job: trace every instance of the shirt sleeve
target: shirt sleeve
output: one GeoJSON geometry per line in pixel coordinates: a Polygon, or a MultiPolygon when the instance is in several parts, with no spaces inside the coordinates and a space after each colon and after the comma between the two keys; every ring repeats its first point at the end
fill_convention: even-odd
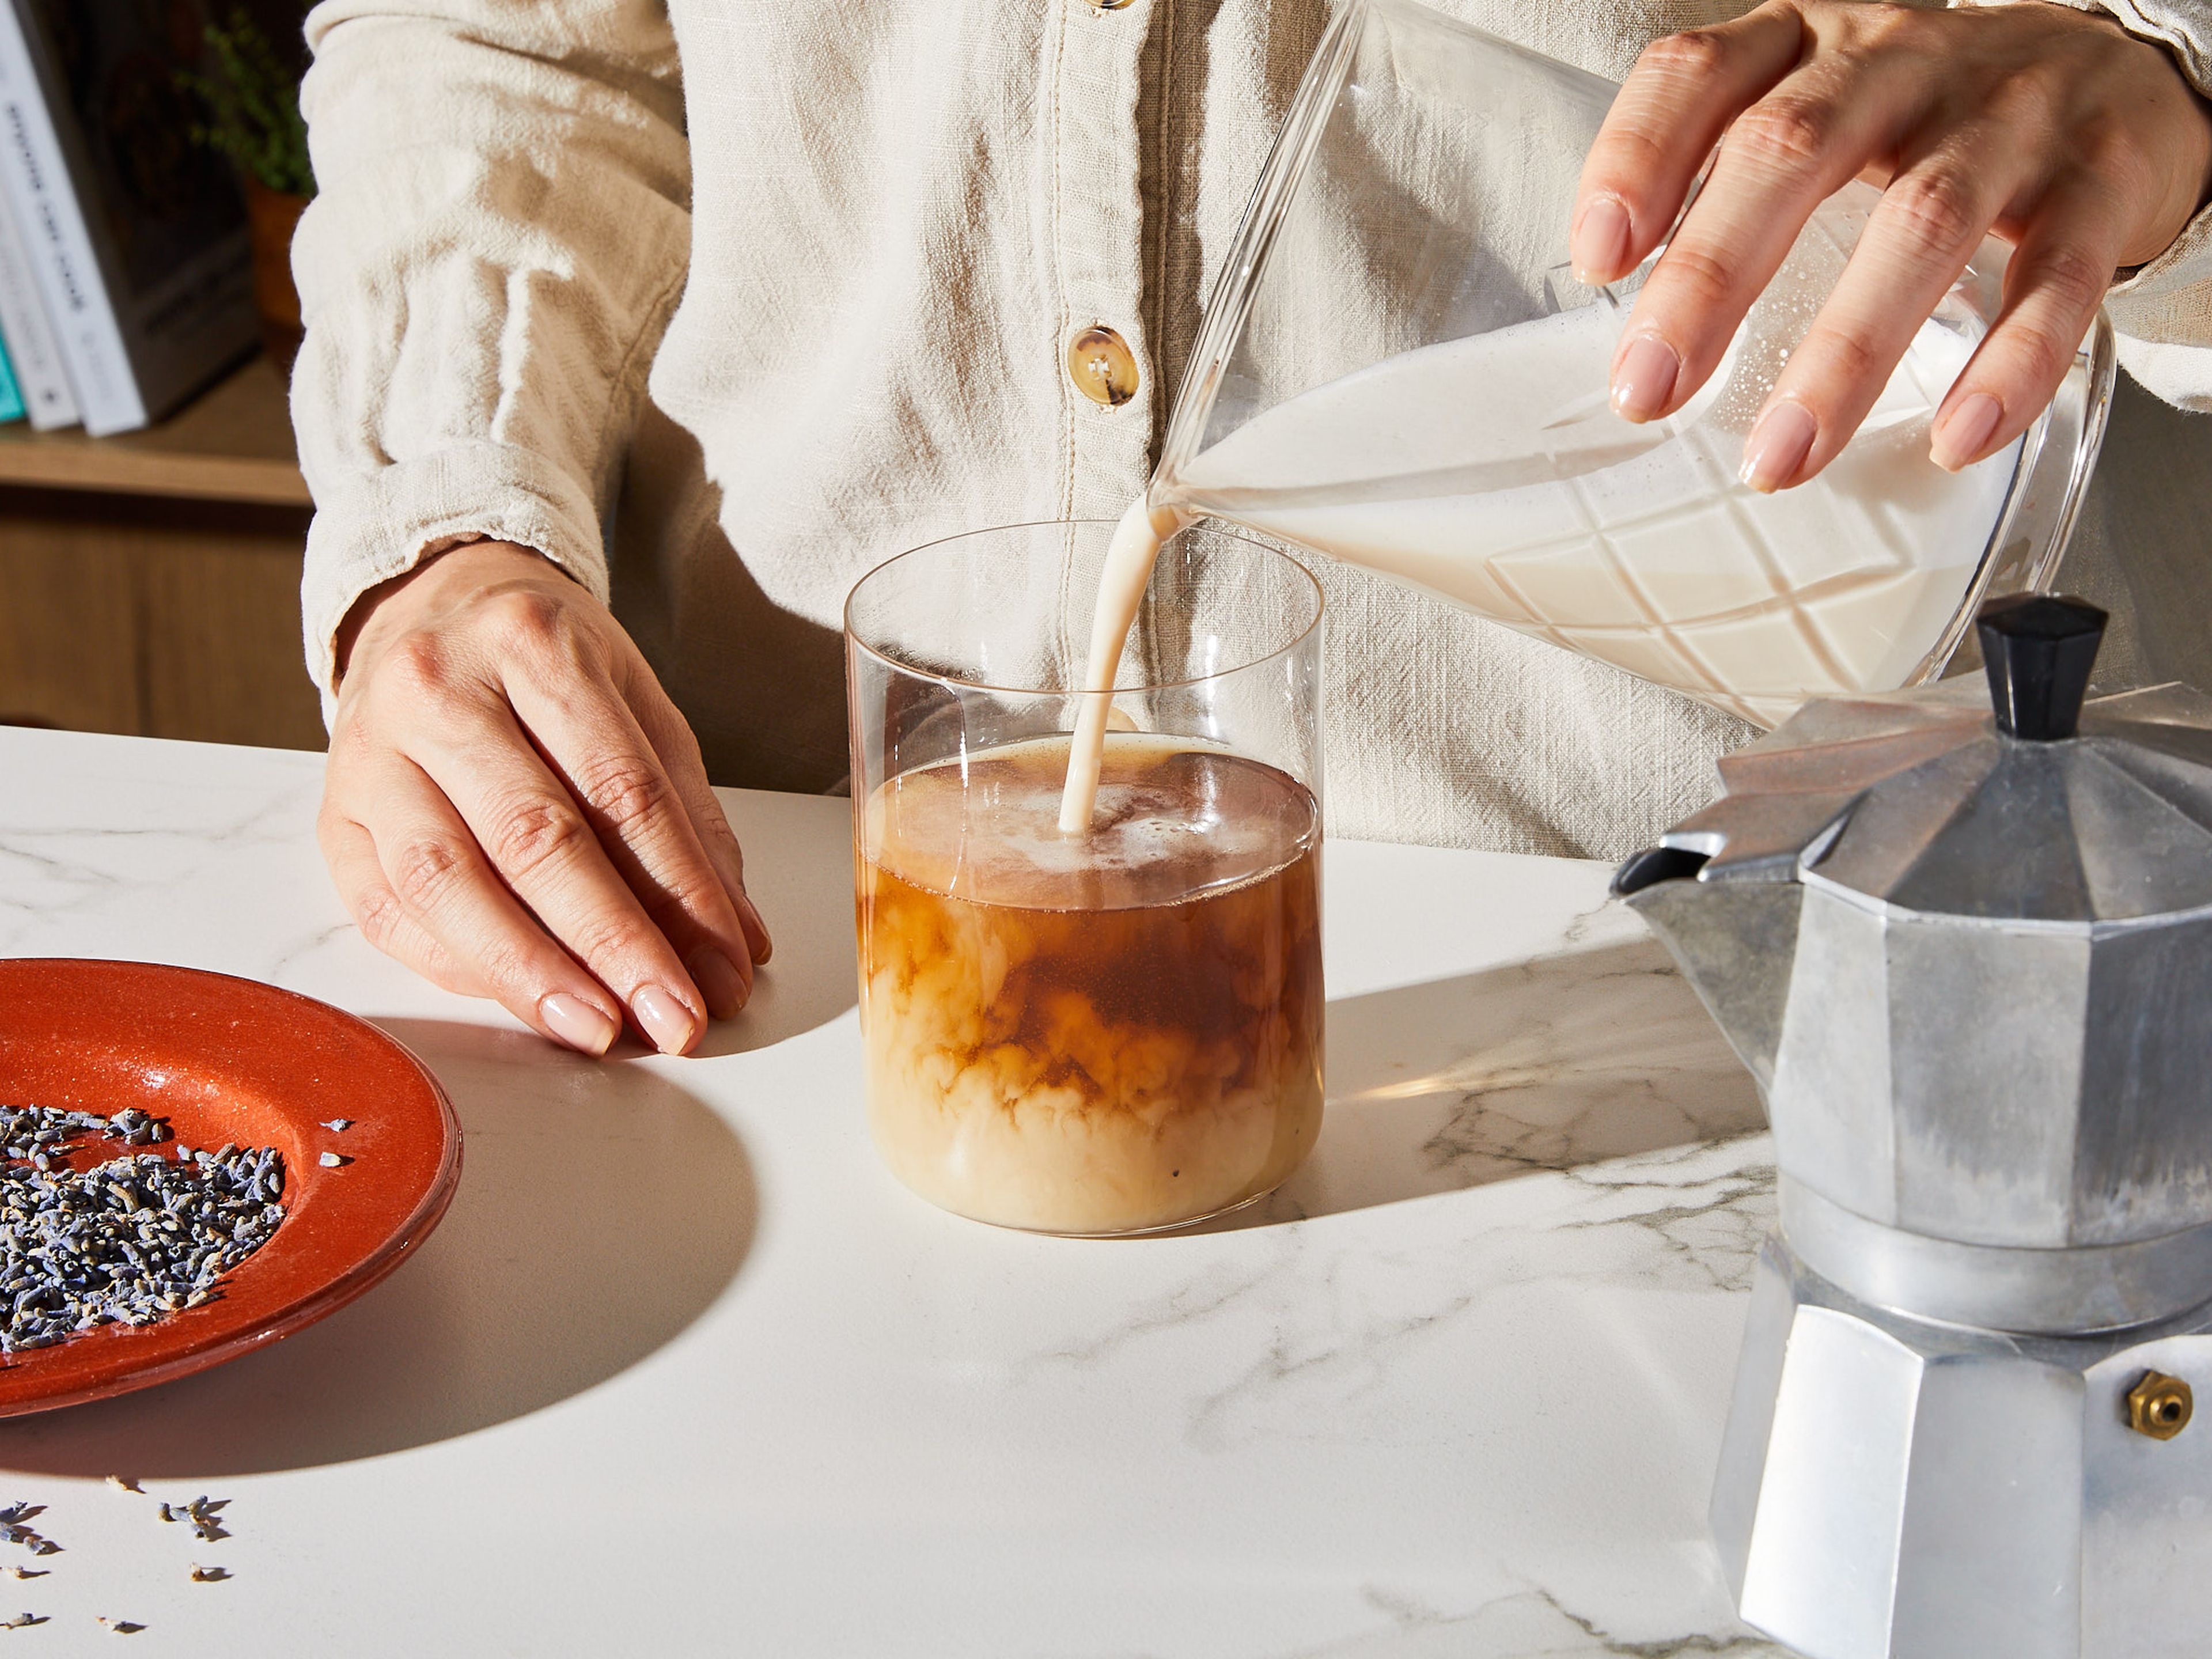
{"type": "Polygon", "coordinates": [[[290,393],[301,463],[317,507],[307,547],[302,598],[307,665],[331,707],[336,631],[359,594],[455,543],[489,537],[532,546],[603,599],[609,581],[600,528],[658,342],[689,267],[690,173],[675,43],[661,0],[327,0],[307,23],[314,60],[301,91],[318,187],[292,249],[307,329],[290,393]]]}

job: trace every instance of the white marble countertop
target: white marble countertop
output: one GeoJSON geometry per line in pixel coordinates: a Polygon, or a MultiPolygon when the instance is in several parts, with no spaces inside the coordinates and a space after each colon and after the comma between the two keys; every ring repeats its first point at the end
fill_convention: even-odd
{"type": "Polygon", "coordinates": [[[1267,1206],[1202,1233],[1124,1243],[1049,1241],[958,1221],[910,1196],[876,1164],[861,1117],[845,803],[738,792],[727,796],[780,950],[752,1009],[688,1061],[628,1053],[600,1064],[555,1052],[487,1005],[445,995],[374,954],[344,921],[311,837],[320,761],[305,755],[0,729],[0,954],[148,957],[255,976],[367,1015],[415,1048],[448,1085],[467,1136],[463,1185],[442,1228],[387,1284],[321,1324],[213,1372],[107,1403],[0,1424],[0,1498],[45,1503],[50,1577],[0,1583],[0,1608],[52,1620],[2,1636],[10,1650],[108,1651],[96,1614],[143,1623],[130,1653],[957,1656],[960,1659],[1536,1659],[1536,1656],[1775,1654],[1733,1623],[1703,1524],[1753,1249],[1771,1220],[1771,1160],[1752,1086],[1640,922],[1606,900],[1603,866],[1350,843],[1328,850],[1330,1115],[1312,1162],[1267,1206]],[[232,1540],[204,1547],[100,1480],[135,1474],[155,1498],[228,1497],[232,1540]],[[212,1559],[235,1577],[196,1585],[188,1564],[212,1559]]]}

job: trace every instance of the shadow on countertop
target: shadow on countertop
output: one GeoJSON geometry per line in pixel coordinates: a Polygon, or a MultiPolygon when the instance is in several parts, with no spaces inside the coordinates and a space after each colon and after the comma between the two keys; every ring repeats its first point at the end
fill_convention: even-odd
{"type": "Polygon", "coordinates": [[[774,956],[757,977],[753,1001],[737,1018],[711,1024],[695,1056],[709,1058],[765,1048],[830,1023],[856,1006],[858,991],[854,930],[850,802],[842,799],[726,793],[722,797],[733,826],[747,851],[746,884],[776,941],[774,956]]]}
{"type": "Polygon", "coordinates": [[[1328,1111],[1310,1159],[1270,1199],[1212,1224],[1223,1228],[1249,1227],[1330,1214],[1757,1132],[1766,1125],[1753,1082],[1658,941],[1647,938],[1330,1002],[1328,1012],[1328,1111]]]}
{"type": "Polygon", "coordinates": [[[579,1394],[625,1370],[676,1338],[716,1300],[741,1269],[757,1228],[757,1190],[744,1149],[720,1116],[652,1069],[571,1057],[528,1035],[444,1021],[395,1018],[379,1022],[424,1060],[445,1084],[464,1127],[464,1176],[448,1214],[416,1256],[364,1298],[269,1348],[185,1379],[104,1402],[0,1423],[0,1468],[98,1478],[112,1471],[159,1478],[246,1474],[336,1463],[434,1443],[508,1421],[579,1394]]]}

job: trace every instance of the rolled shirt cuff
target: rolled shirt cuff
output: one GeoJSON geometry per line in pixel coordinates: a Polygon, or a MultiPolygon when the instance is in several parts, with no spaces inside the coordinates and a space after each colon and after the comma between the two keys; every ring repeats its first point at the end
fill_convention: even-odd
{"type": "Polygon", "coordinates": [[[302,618],[307,665],[322,696],[326,725],[335,708],[335,635],[353,605],[365,592],[458,544],[481,539],[504,540],[534,549],[605,602],[609,597],[609,574],[596,509],[587,492],[566,473],[526,449],[486,442],[448,448],[349,477],[335,488],[317,485],[317,510],[307,537],[302,585],[302,618]]]}
{"type": "Polygon", "coordinates": [[[2212,347],[2212,204],[2200,210],[2160,256],[2135,270],[2108,291],[2106,301],[2117,327],[2142,341],[2212,347]]]}

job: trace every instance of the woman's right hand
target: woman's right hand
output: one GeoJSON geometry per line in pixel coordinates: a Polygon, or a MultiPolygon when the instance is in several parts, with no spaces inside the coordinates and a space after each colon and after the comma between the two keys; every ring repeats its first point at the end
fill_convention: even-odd
{"type": "Polygon", "coordinates": [[[604,605],[538,553],[507,543],[477,542],[453,549],[357,600],[338,639],[340,680],[318,837],[347,908],[372,944],[451,991],[491,997],[543,1035],[592,1054],[605,1053],[628,1018],[663,1053],[690,1051],[711,1017],[727,1018],[744,1006],[771,941],[744,890],[740,847],[708,785],[696,738],[631,641],[604,605]]]}

